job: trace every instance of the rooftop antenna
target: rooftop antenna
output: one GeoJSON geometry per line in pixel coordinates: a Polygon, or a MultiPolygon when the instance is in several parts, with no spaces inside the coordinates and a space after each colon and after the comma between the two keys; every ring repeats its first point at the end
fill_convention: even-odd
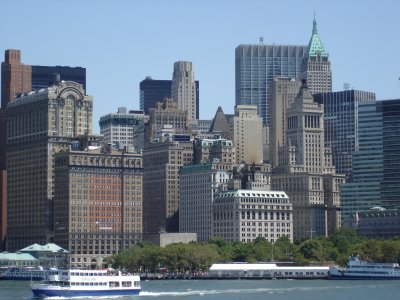
{"type": "Polygon", "coordinates": [[[259,39],[259,44],[262,45],[264,44],[263,40],[263,36],[260,36],[259,39]]]}

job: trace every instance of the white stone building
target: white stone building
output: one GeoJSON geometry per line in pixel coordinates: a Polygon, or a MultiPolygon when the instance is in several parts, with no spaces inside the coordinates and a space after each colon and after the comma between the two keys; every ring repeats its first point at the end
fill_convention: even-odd
{"type": "Polygon", "coordinates": [[[263,237],[267,240],[273,243],[281,236],[288,236],[291,241],[293,241],[293,210],[291,202],[285,192],[279,191],[236,190],[222,192],[215,196],[213,207],[213,236],[219,236],[226,241],[231,242],[239,241],[244,242],[252,242],[258,237],[263,237]]]}

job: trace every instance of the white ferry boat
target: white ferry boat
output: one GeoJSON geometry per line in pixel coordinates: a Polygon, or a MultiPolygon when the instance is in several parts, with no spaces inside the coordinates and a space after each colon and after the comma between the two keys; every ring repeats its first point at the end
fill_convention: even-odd
{"type": "Polygon", "coordinates": [[[341,268],[336,266],[330,267],[330,279],[347,279],[345,280],[353,279],[371,279],[375,280],[379,279],[384,280],[400,280],[400,268],[398,263],[379,263],[363,260],[362,260],[357,256],[350,256],[346,268],[341,268]]]}
{"type": "Polygon", "coordinates": [[[210,268],[208,274],[209,278],[222,279],[327,279],[329,276],[329,267],[325,266],[278,266],[274,263],[230,263],[226,264],[213,264],[210,268]]]}
{"type": "Polygon", "coordinates": [[[45,281],[38,283],[31,282],[31,288],[34,296],[38,298],[53,297],[64,297],[101,296],[113,296],[138,295],[140,291],[140,278],[138,275],[134,275],[118,272],[111,272],[108,270],[59,270],[55,271],[49,271],[45,281]]]}
{"type": "Polygon", "coordinates": [[[5,280],[41,280],[45,279],[47,271],[41,267],[9,267],[11,268],[6,268],[2,273],[2,279],[5,280]]]}

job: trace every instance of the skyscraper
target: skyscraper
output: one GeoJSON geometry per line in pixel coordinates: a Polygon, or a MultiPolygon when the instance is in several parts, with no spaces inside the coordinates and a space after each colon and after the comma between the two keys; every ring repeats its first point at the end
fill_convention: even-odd
{"type": "Polygon", "coordinates": [[[32,65],[32,90],[38,90],[43,88],[47,88],[49,85],[53,84],[57,81],[72,81],[81,84],[86,93],[86,69],[81,67],[57,66],[42,66],[32,65]]]}
{"type": "Polygon", "coordinates": [[[148,76],[140,82],[140,109],[143,110],[146,115],[150,115],[150,109],[156,107],[156,102],[162,102],[166,98],[171,98],[171,88],[172,80],[155,80],[148,76]]]}
{"type": "Polygon", "coordinates": [[[5,51],[5,60],[2,64],[1,69],[1,108],[5,108],[7,105],[7,103],[19,95],[19,94],[31,91],[31,66],[22,64],[21,61],[21,54],[20,50],[9,49],[5,51]]]}
{"type": "Polygon", "coordinates": [[[301,70],[300,79],[306,79],[309,90],[312,94],[323,92],[332,92],[332,75],[330,62],[329,55],[325,49],[322,43],[318,34],[317,27],[317,23],[314,16],[313,24],[312,35],[308,45],[308,49],[304,58],[301,66],[301,70]]]}
{"type": "Polygon", "coordinates": [[[58,81],[71,81],[76,82],[82,85],[84,90],[86,91],[86,69],[81,67],[57,66],[44,66],[34,65],[36,66],[26,65],[21,63],[21,50],[18,50],[9,49],[5,51],[5,60],[2,64],[2,69],[1,84],[2,88],[1,107],[4,108],[8,102],[20,94],[39,89],[46,88],[58,81]],[[57,81],[55,78],[57,73],[57,81]]]}
{"type": "Polygon", "coordinates": [[[363,104],[359,105],[359,146],[353,155],[353,182],[343,185],[341,193],[343,210],[342,212],[344,220],[348,218],[357,211],[369,209],[376,206],[381,206],[388,209],[400,208],[400,202],[399,198],[400,190],[400,146],[399,142],[400,130],[400,99],[396,99],[363,104]]]}
{"type": "Polygon", "coordinates": [[[159,132],[163,129],[165,125],[171,125],[173,129],[176,134],[188,134],[189,132],[187,116],[186,112],[179,109],[178,104],[171,99],[166,98],[161,102],[157,102],[156,107],[151,109],[150,110],[150,117],[146,127],[146,142],[152,142],[156,137],[158,132],[159,132]]]}
{"type": "Polygon", "coordinates": [[[235,50],[235,105],[254,105],[258,107],[258,115],[262,117],[265,125],[269,125],[268,114],[269,96],[268,92],[269,86],[275,77],[280,77],[299,78],[302,60],[307,51],[307,46],[261,45],[239,45],[235,50]]]}
{"type": "Polygon", "coordinates": [[[287,112],[287,122],[286,145],[279,148],[279,164],[273,170],[271,180],[272,189],[285,191],[293,202],[294,232],[294,239],[297,241],[314,236],[326,236],[333,233],[340,225],[340,202],[339,187],[344,181],[344,175],[337,174],[331,160],[331,152],[329,148],[325,148],[324,141],[323,106],[313,101],[313,97],[307,87],[304,79],[297,97],[287,112]]]}
{"type": "Polygon", "coordinates": [[[71,150],[59,152],[54,155],[54,176],[55,180],[54,203],[54,217],[55,221],[54,236],[54,242],[68,250],[69,254],[71,267],[84,268],[88,266],[95,267],[103,267],[103,260],[111,255],[127,249],[142,239],[142,155],[128,152],[111,150],[106,153],[99,146],[97,149],[85,150],[71,150]]]}
{"type": "Polygon", "coordinates": [[[352,164],[354,151],[358,148],[359,142],[359,134],[358,113],[360,105],[366,103],[375,103],[375,93],[356,90],[348,90],[346,91],[333,92],[314,94],[315,101],[323,105],[324,109],[324,132],[325,146],[332,148],[332,160],[337,172],[346,175],[347,182],[352,181],[352,176],[353,168],[352,164]]]}
{"type": "Polygon", "coordinates": [[[236,163],[246,163],[251,164],[253,163],[258,164],[263,162],[263,155],[262,132],[263,128],[262,123],[262,118],[257,115],[257,106],[243,105],[237,105],[235,108],[235,113],[231,121],[231,138],[236,149],[236,163]]]}
{"type": "Polygon", "coordinates": [[[110,144],[112,148],[121,150],[125,148],[132,147],[137,151],[143,150],[144,144],[144,116],[143,111],[127,111],[126,107],[119,107],[117,113],[111,113],[100,117],[99,126],[100,124],[100,132],[104,137],[105,144],[110,144]]]}
{"type": "MultiPolygon", "coordinates": [[[[180,188],[179,211],[179,232],[189,232],[196,233],[199,242],[207,242],[212,236],[212,222],[213,216],[212,205],[215,195],[221,191],[226,190],[229,180],[232,176],[232,170],[227,170],[220,167],[218,162],[213,163],[205,163],[186,166],[182,167],[180,171],[180,188]]],[[[226,141],[232,147],[234,147],[230,141],[226,141]]]]}
{"type": "Polygon", "coordinates": [[[300,85],[300,82],[290,78],[277,77],[272,82],[269,87],[270,102],[269,107],[269,162],[273,168],[278,165],[278,148],[286,145],[287,118],[287,111],[295,99],[298,93],[300,85]]]}
{"type": "Polygon", "coordinates": [[[171,87],[171,96],[174,101],[178,103],[179,110],[185,111],[188,117],[188,125],[195,124],[198,119],[198,102],[196,90],[196,86],[194,72],[192,62],[186,61],[179,61],[174,63],[174,67],[173,76],[171,87]]]}
{"type": "Polygon", "coordinates": [[[33,66],[27,65],[21,63],[21,54],[20,50],[9,49],[5,51],[5,60],[2,64],[1,69],[1,98],[0,121],[0,195],[1,199],[0,212],[0,235],[4,250],[5,244],[5,234],[7,189],[6,142],[7,129],[6,116],[6,108],[8,103],[19,95],[29,92],[35,89],[47,88],[49,84],[55,82],[55,72],[60,75],[56,77],[60,80],[66,80],[73,79],[86,86],[86,72],[85,68],[55,67],[33,66]]]}
{"type": "Polygon", "coordinates": [[[71,142],[78,136],[91,135],[92,131],[92,97],[86,96],[82,86],[73,82],[63,82],[43,90],[25,94],[11,102],[7,106],[7,192],[8,196],[7,207],[7,251],[15,251],[34,243],[44,244],[51,241],[53,225],[53,200],[54,190],[53,167],[53,154],[63,149],[68,149],[71,142]]]}
{"type": "MultiPolygon", "coordinates": [[[[162,102],[166,98],[171,98],[171,92],[172,80],[158,80],[152,79],[149,75],[145,79],[140,82],[140,109],[143,110],[146,115],[150,115],[150,109],[156,107],[156,102],[162,102]]],[[[199,81],[195,79],[196,89],[196,105],[197,119],[199,119],[199,81]]]]}
{"type": "Polygon", "coordinates": [[[193,141],[182,142],[169,141],[146,144],[143,153],[143,232],[146,234],[151,234],[163,232],[179,232],[179,214],[179,172],[182,166],[191,164],[193,159],[193,141]]]}

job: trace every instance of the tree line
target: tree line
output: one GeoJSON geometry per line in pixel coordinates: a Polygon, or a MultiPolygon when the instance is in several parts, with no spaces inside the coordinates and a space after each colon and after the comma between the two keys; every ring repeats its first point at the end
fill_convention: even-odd
{"type": "Polygon", "coordinates": [[[314,264],[323,265],[332,264],[345,265],[350,255],[358,255],[362,258],[382,262],[400,262],[400,238],[395,238],[388,240],[370,239],[358,236],[351,229],[340,228],[334,236],[326,238],[322,237],[305,240],[299,243],[293,243],[285,236],[281,237],[273,244],[260,236],[252,243],[232,242],[225,242],[221,237],[214,237],[207,243],[170,244],[163,248],[147,242],[141,242],[131,248],[109,258],[109,262],[113,268],[118,268],[137,273],[157,273],[165,271],[171,274],[178,274],[205,272],[215,263],[244,262],[291,262],[296,265],[307,265],[314,264]]]}

